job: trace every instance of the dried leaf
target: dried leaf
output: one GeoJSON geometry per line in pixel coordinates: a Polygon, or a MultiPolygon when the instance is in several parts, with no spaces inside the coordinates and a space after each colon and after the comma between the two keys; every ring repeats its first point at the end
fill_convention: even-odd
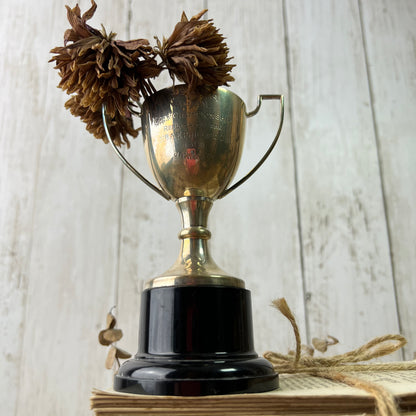
{"type": "Polygon", "coordinates": [[[104,333],[108,330],[106,329],[99,331],[98,339],[100,344],[106,346],[110,345],[111,343],[112,342],[104,338],[104,333]]]}
{"type": "Polygon", "coordinates": [[[86,21],[92,18],[96,10],[97,6],[97,5],[94,0],[92,0],[91,3],[92,3],[92,7],[88,10],[82,15],[82,20],[86,21]]]}
{"type": "Polygon", "coordinates": [[[110,312],[107,314],[106,321],[106,327],[107,329],[111,329],[115,327],[116,323],[116,319],[114,315],[110,312]]]}
{"type": "Polygon", "coordinates": [[[114,363],[116,359],[116,354],[117,350],[116,347],[112,346],[111,346],[108,352],[107,357],[105,363],[105,367],[108,369],[112,369],[114,365],[114,363]]]}
{"type": "Polygon", "coordinates": [[[316,350],[320,351],[321,352],[326,352],[328,347],[329,346],[337,344],[340,341],[334,337],[328,335],[326,339],[312,338],[312,343],[316,350]]]}
{"type": "Polygon", "coordinates": [[[326,352],[327,350],[328,345],[328,341],[323,339],[317,338],[313,338],[312,341],[312,343],[315,349],[320,352],[326,352]]]}
{"type": "Polygon", "coordinates": [[[130,358],[131,356],[131,354],[126,351],[121,349],[117,347],[116,348],[116,358],[125,359],[130,358]]]}
{"type": "Polygon", "coordinates": [[[198,20],[209,10],[207,9],[205,9],[203,10],[196,15],[194,15],[191,19],[191,21],[198,20]]]}
{"type": "Polygon", "coordinates": [[[339,343],[339,340],[336,338],[330,335],[327,336],[327,337],[329,341],[328,342],[329,347],[331,345],[335,345],[339,343]]]}
{"type": "MultiPolygon", "coordinates": [[[[123,41],[119,40],[115,41],[116,45],[125,48],[125,49],[130,51],[134,51],[140,48],[147,47],[149,46],[149,41],[146,39],[135,39],[137,40],[123,41]]],[[[151,48],[147,48],[147,50],[151,50],[151,48]]]]}
{"type": "Polygon", "coordinates": [[[123,334],[121,329],[117,329],[113,328],[114,329],[108,329],[101,332],[103,332],[102,337],[104,340],[111,343],[119,341],[122,338],[123,334]]]}

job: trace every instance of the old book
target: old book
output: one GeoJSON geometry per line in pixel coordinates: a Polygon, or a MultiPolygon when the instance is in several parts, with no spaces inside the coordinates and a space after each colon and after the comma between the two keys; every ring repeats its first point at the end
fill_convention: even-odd
{"type": "MultiPolygon", "coordinates": [[[[283,374],[280,378],[280,389],[272,392],[256,394],[249,394],[195,397],[178,397],[138,395],[121,393],[110,390],[100,390],[94,389],[91,399],[91,407],[96,415],[115,416],[127,415],[131,416],[148,415],[157,416],[168,415],[175,416],[196,415],[200,416],[217,415],[247,416],[254,415],[358,415],[375,413],[375,402],[373,397],[365,391],[326,379],[302,374],[287,375],[283,374]]],[[[388,391],[393,394],[402,413],[408,415],[416,415],[416,369],[407,371],[357,372],[349,374],[382,386],[388,391]]]]}

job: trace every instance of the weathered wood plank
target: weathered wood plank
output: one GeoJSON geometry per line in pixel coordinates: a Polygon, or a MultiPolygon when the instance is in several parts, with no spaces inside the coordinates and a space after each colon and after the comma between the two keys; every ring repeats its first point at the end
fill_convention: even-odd
{"type": "Polygon", "coordinates": [[[366,45],[372,100],[379,151],[390,235],[391,250],[402,332],[410,342],[406,348],[406,359],[413,359],[413,355],[416,350],[416,338],[415,327],[416,305],[414,301],[416,290],[416,218],[414,214],[416,203],[416,120],[415,116],[416,104],[416,2],[404,0],[392,3],[385,1],[361,2],[362,16],[366,45]]]}
{"type": "MultiPolygon", "coordinates": [[[[293,151],[292,147],[289,103],[282,135],[276,148],[261,169],[243,186],[222,200],[215,202],[211,218],[211,228],[213,233],[212,250],[215,259],[224,269],[244,279],[247,288],[252,291],[255,339],[256,350],[260,353],[271,349],[284,351],[293,346],[293,336],[288,324],[270,307],[272,299],[284,296],[297,314],[303,338],[305,339],[304,300],[302,285],[294,173],[293,151]]],[[[225,36],[236,66],[233,71],[235,81],[229,87],[244,100],[249,110],[255,107],[258,94],[288,92],[282,7],[281,1],[243,2],[228,2],[208,0],[209,15],[225,36]],[[267,28],[267,33],[260,28],[267,28]]],[[[240,178],[252,168],[262,156],[271,142],[277,130],[280,115],[278,102],[266,101],[257,116],[247,121],[246,141],[241,164],[236,178],[240,178]]]]}
{"type": "MultiPolygon", "coordinates": [[[[137,351],[140,298],[144,282],[162,273],[170,267],[175,261],[179,251],[179,243],[177,236],[180,229],[180,216],[173,202],[168,202],[148,188],[126,169],[124,175],[121,218],[120,260],[118,294],[118,311],[119,321],[124,330],[124,338],[119,344],[133,354],[137,351]]],[[[153,37],[157,36],[161,39],[170,35],[175,25],[180,19],[183,10],[190,17],[203,9],[203,1],[195,1],[187,0],[175,1],[168,8],[163,0],[141,2],[139,8],[133,3],[131,13],[130,34],[131,38],[139,38],[143,37],[155,44],[153,37]]],[[[144,172],[145,176],[155,182],[146,161],[141,136],[139,136],[130,149],[125,153],[132,164],[144,172]]],[[[171,86],[172,82],[167,75],[156,81],[157,88],[163,88],[171,86]]]]}
{"type": "MultiPolygon", "coordinates": [[[[257,93],[282,92],[287,95],[287,115],[281,141],[265,166],[238,191],[215,203],[210,222],[213,256],[224,269],[243,277],[253,296],[256,347],[259,353],[267,349],[285,351],[292,343],[291,329],[268,305],[273,298],[284,295],[297,314],[305,340],[306,328],[300,252],[302,248],[306,287],[310,300],[307,305],[311,336],[335,335],[341,339],[339,351],[354,347],[376,335],[399,331],[393,281],[394,277],[402,330],[410,342],[406,358],[412,358],[416,343],[413,321],[415,282],[415,220],[412,209],[415,204],[415,73],[415,5],[411,2],[302,1],[225,2],[214,0],[182,0],[168,4],[160,0],[142,2],[101,0],[92,25],[103,24],[124,39],[168,35],[184,9],[190,16],[208,5],[209,15],[226,36],[235,64],[233,89],[253,108],[257,93]],[[296,201],[299,205],[302,244],[300,248],[296,201]],[[285,34],[288,39],[289,63],[285,58],[285,34]]],[[[103,368],[107,348],[99,346],[96,337],[112,304],[118,303],[118,321],[126,334],[119,346],[136,352],[139,298],[143,281],[167,269],[175,259],[180,245],[176,237],[181,222],[173,204],[163,201],[126,172],[108,145],[93,141],[79,120],[73,118],[62,106],[67,97],[55,87],[59,78],[48,62],[50,48],[62,42],[63,31],[68,26],[63,2],[46,3],[17,0],[11,5],[0,2],[0,37],[7,40],[0,64],[2,91],[0,106],[0,301],[2,345],[0,395],[4,415],[87,413],[90,388],[110,386],[112,373],[103,368]]],[[[247,140],[239,177],[256,163],[271,140],[278,122],[277,106],[267,102],[257,117],[248,121],[247,140]]],[[[138,139],[126,154],[151,177],[138,139]]],[[[80,7],[85,11],[91,2],[81,0],[80,7]]],[[[166,76],[159,86],[170,83],[166,76]]]]}
{"type": "Polygon", "coordinates": [[[311,2],[291,1],[286,3],[291,74],[293,125],[296,148],[303,249],[306,284],[310,299],[307,308],[312,335],[321,337],[330,334],[339,338],[341,342],[340,350],[351,349],[375,336],[398,331],[398,325],[387,234],[375,137],[370,106],[370,100],[358,6],[354,1],[317,1],[311,2]]]}
{"type": "MultiPolygon", "coordinates": [[[[114,298],[114,278],[116,269],[121,167],[115,165],[110,148],[92,138],[79,120],[72,117],[63,107],[64,94],[55,88],[59,78],[48,62],[50,48],[62,43],[64,30],[68,27],[65,8],[58,1],[52,4],[25,2],[17,25],[24,33],[18,36],[24,46],[20,52],[16,49],[16,62],[26,61],[31,69],[29,77],[32,83],[20,92],[25,95],[18,104],[24,105],[24,109],[16,107],[9,110],[9,117],[14,117],[25,109],[29,118],[19,117],[17,121],[22,122],[18,139],[25,143],[33,143],[37,161],[28,174],[33,180],[34,197],[33,224],[30,228],[32,241],[27,276],[28,286],[17,410],[16,415],[38,414],[48,415],[87,414],[90,390],[95,385],[110,382],[110,376],[104,368],[106,350],[98,344],[97,333],[104,324],[107,308],[114,298]]],[[[107,27],[118,25],[120,34],[125,30],[128,13],[128,2],[101,1],[92,25],[99,26],[102,21],[107,27]]],[[[84,1],[80,4],[82,11],[90,7],[90,2],[84,1]]],[[[23,69],[19,79],[24,79],[23,69]]]]}
{"type": "MultiPolygon", "coordinates": [[[[285,133],[276,152],[256,177],[233,195],[215,203],[210,221],[213,236],[212,247],[214,258],[225,269],[246,279],[247,287],[252,289],[256,334],[257,349],[261,352],[267,349],[281,347],[286,349],[292,340],[290,332],[285,336],[276,332],[278,317],[269,306],[274,297],[285,296],[298,312],[303,315],[303,300],[300,267],[293,164],[289,122],[286,120],[285,133]],[[241,239],[241,233],[259,237],[241,239]],[[277,180],[277,186],[267,186],[277,180]],[[236,205],[241,215],[235,215],[236,205]],[[255,188],[261,188],[261,192],[255,192],[255,188]],[[277,209],[283,215],[277,216],[277,209]],[[246,220],[255,217],[256,221],[246,220]]],[[[124,339],[125,345],[135,350],[137,342],[137,317],[139,308],[138,297],[143,281],[162,272],[170,266],[176,257],[179,247],[176,235],[180,227],[179,217],[172,204],[168,204],[142,187],[129,173],[124,180],[123,218],[120,273],[119,308],[132,308],[127,314],[120,310],[120,324],[127,328],[134,328],[133,337],[127,334],[124,339]]],[[[257,94],[283,91],[287,88],[282,23],[275,25],[274,16],[281,16],[281,3],[269,2],[267,9],[245,2],[241,4],[239,14],[232,13],[231,6],[210,0],[208,4],[209,16],[228,38],[228,42],[237,67],[234,71],[237,80],[231,88],[246,99],[250,108],[255,107],[257,94]],[[259,69],[253,67],[250,54],[246,47],[248,40],[261,43],[260,35],[254,26],[250,31],[243,30],[249,26],[236,23],[252,18],[260,26],[270,25],[273,29],[269,44],[260,50],[260,57],[266,64],[259,69]],[[277,49],[279,53],[271,60],[266,47],[277,49]]],[[[277,103],[266,103],[258,120],[249,120],[247,144],[240,172],[248,171],[266,149],[276,130],[279,116],[277,103]],[[261,142],[258,146],[253,144],[257,136],[261,142]]],[[[166,34],[166,29],[173,26],[177,18],[170,11],[167,17],[160,16],[159,27],[154,27],[158,34],[166,34]]],[[[145,22],[135,21],[133,9],[132,19],[132,37],[144,36],[134,28],[147,27],[145,22]]],[[[128,154],[140,167],[146,164],[145,157],[128,154]]],[[[200,9],[183,5],[189,17],[200,9]]],[[[147,10],[146,14],[140,13],[139,17],[148,16],[151,11],[147,10]]],[[[182,9],[178,7],[178,16],[182,9]]]]}
{"type": "Polygon", "coordinates": [[[34,49],[35,41],[31,34],[37,24],[25,11],[25,1],[15,2],[12,8],[5,2],[0,3],[0,15],[2,19],[0,34],[3,40],[2,57],[0,61],[0,76],[2,80],[2,89],[0,103],[0,242],[0,313],[3,318],[0,324],[1,349],[0,356],[0,368],[2,376],[0,382],[0,400],[4,414],[14,415],[16,410],[20,378],[19,374],[24,326],[25,306],[28,283],[28,257],[30,253],[32,241],[32,218],[38,159],[41,141],[28,136],[32,124],[36,119],[32,104],[40,99],[36,92],[41,94],[46,85],[44,77],[38,78],[40,74],[36,71],[31,72],[30,67],[37,63],[37,59],[34,49]],[[21,24],[25,25],[26,31],[22,34],[21,24]]]}

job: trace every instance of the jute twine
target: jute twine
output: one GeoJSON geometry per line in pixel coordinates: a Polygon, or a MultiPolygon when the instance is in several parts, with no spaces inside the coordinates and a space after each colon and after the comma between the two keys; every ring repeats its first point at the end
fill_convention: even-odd
{"type": "Polygon", "coordinates": [[[280,373],[304,373],[337,381],[366,391],[374,396],[376,412],[381,416],[399,416],[399,412],[393,395],[381,386],[376,384],[345,373],[357,371],[383,371],[416,370],[416,361],[411,362],[364,364],[359,363],[390,354],[403,347],[408,341],[401,335],[387,335],[375,338],[364,345],[352,351],[343,354],[325,358],[302,354],[302,345],[297,322],[284,297],[273,301],[273,305],[291,322],[296,341],[296,351],[286,355],[274,352],[266,352],[263,356],[272,363],[276,371],[280,373]]]}

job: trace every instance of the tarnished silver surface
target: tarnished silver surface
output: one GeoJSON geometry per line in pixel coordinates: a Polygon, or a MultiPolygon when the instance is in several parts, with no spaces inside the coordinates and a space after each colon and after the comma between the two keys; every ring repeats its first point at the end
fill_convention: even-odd
{"type": "Polygon", "coordinates": [[[220,87],[215,92],[208,94],[187,94],[187,86],[178,86],[159,91],[146,99],[142,107],[142,133],[147,156],[154,175],[161,188],[175,200],[184,196],[203,196],[215,199],[230,183],[238,167],[242,152],[244,141],[246,115],[244,102],[235,94],[220,87]]]}
{"type": "MultiPolygon", "coordinates": [[[[259,95],[258,106],[254,111],[247,113],[244,102],[235,94],[222,88],[208,93],[189,93],[187,87],[182,85],[158,91],[143,102],[141,119],[143,139],[148,162],[160,189],[149,182],[129,163],[113,144],[113,146],[126,166],[151,188],[167,199],[175,200],[182,217],[182,230],[179,235],[181,242],[180,254],[176,262],[168,271],[146,283],[145,288],[167,286],[214,285],[244,287],[243,281],[222,271],[215,263],[209,254],[208,241],[211,235],[207,227],[208,214],[215,199],[223,197],[247,180],[261,166],[275,146],[281,131],[283,120],[283,95],[259,95]],[[243,148],[246,118],[256,115],[263,99],[280,99],[281,109],[281,118],[277,133],[272,143],[264,156],[249,173],[232,186],[228,187],[236,173],[241,157],[243,148]]],[[[105,108],[103,108],[103,118],[109,140],[113,143],[106,126],[105,108]]]]}

